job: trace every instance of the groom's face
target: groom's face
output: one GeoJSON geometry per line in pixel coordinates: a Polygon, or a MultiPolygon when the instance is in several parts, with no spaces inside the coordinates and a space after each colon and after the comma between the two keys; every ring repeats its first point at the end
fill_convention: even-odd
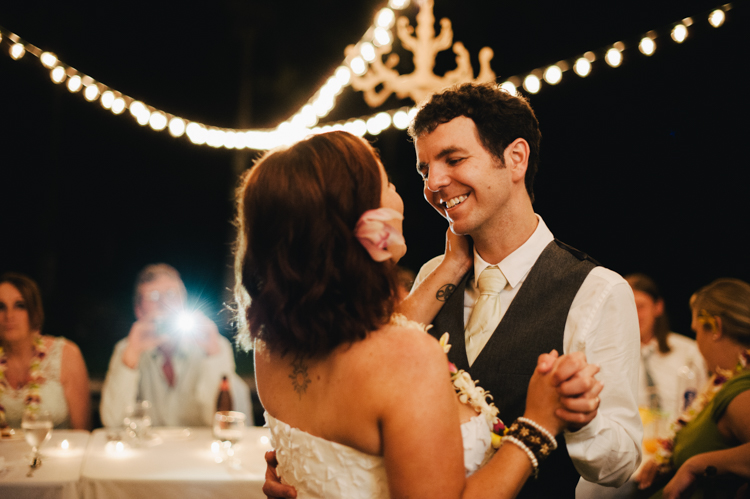
{"type": "Polygon", "coordinates": [[[481,144],[475,124],[470,118],[460,116],[435,128],[431,133],[425,134],[415,139],[415,146],[417,157],[417,169],[423,178],[425,199],[444,217],[448,220],[454,233],[462,235],[471,235],[487,226],[489,222],[504,212],[512,184],[510,175],[504,164],[485,149],[481,144]]]}

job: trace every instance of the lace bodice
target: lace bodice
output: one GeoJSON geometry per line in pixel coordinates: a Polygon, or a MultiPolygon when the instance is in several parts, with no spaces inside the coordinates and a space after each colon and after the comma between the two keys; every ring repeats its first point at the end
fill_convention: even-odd
{"type": "MultiPolygon", "coordinates": [[[[285,423],[276,419],[266,412],[264,417],[271,432],[271,444],[276,450],[278,465],[277,470],[283,483],[294,486],[297,491],[297,497],[301,499],[384,499],[389,498],[387,478],[383,458],[367,454],[347,446],[318,437],[292,427],[285,423]]],[[[467,476],[477,470],[491,454],[491,444],[490,430],[484,417],[478,415],[462,425],[461,429],[464,442],[464,457],[467,476]]]]}
{"type": "MultiPolygon", "coordinates": [[[[66,340],[62,337],[56,337],[48,347],[46,356],[41,362],[41,369],[44,380],[40,388],[41,409],[49,411],[52,417],[54,428],[69,428],[69,412],[60,378],[63,348],[66,340]]],[[[22,418],[26,408],[25,399],[28,391],[26,386],[14,390],[9,384],[5,388],[0,402],[5,408],[7,421],[11,427],[20,428],[22,418]]]]}

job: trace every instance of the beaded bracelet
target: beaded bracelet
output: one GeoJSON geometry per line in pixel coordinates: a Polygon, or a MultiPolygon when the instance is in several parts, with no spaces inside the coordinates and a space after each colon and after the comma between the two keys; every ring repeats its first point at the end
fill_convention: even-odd
{"type": "Polygon", "coordinates": [[[556,440],[554,436],[545,428],[536,422],[528,418],[524,417],[520,417],[516,420],[530,425],[539,430],[542,434],[546,436],[553,450],[557,449],[558,445],[556,440]]]}
{"type": "Polygon", "coordinates": [[[556,441],[550,442],[548,436],[540,431],[538,428],[524,421],[520,421],[517,419],[509,428],[506,436],[512,436],[523,442],[533,453],[539,462],[547,458],[552,451],[556,448],[556,441]]]}
{"type": "Polygon", "coordinates": [[[531,462],[533,470],[533,475],[535,479],[538,477],[539,467],[539,463],[533,452],[529,448],[524,442],[515,437],[510,435],[503,436],[503,442],[507,441],[514,444],[526,453],[531,462]]]}

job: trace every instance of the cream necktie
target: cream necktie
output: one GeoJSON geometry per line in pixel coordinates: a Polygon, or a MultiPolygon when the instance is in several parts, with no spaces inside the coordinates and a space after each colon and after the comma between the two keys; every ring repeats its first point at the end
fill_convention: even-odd
{"type": "Polygon", "coordinates": [[[504,288],[507,282],[506,278],[497,266],[489,266],[481,273],[477,282],[480,294],[475,304],[465,329],[465,342],[468,361],[471,366],[500,322],[501,316],[501,310],[499,294],[504,288]]]}

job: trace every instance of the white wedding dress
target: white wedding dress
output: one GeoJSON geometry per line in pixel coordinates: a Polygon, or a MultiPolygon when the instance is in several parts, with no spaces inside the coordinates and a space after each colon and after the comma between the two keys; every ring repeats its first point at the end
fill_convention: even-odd
{"type": "MultiPolygon", "coordinates": [[[[278,463],[277,471],[283,483],[295,487],[299,499],[389,499],[387,480],[383,457],[366,454],[350,447],[315,436],[294,428],[265,412],[265,418],[271,433],[271,444],[276,450],[278,463]]],[[[484,416],[478,415],[461,426],[464,450],[464,459],[467,476],[477,470],[492,454],[490,429],[484,416]]]]}

